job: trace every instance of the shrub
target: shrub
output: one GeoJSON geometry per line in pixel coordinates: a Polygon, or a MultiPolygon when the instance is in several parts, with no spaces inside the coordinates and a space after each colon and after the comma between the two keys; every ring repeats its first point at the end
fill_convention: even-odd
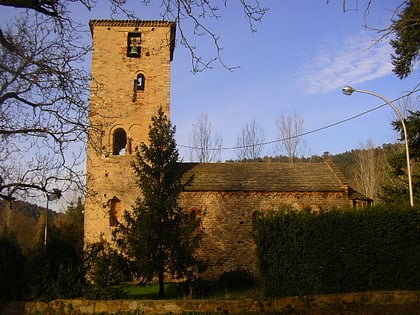
{"type": "Polygon", "coordinates": [[[239,269],[240,268],[224,273],[219,277],[219,285],[223,288],[231,290],[235,290],[237,289],[249,287],[255,283],[253,275],[248,271],[247,270],[239,269]]]}
{"type": "Polygon", "coordinates": [[[316,212],[285,209],[258,216],[255,222],[257,249],[261,275],[268,295],[275,296],[317,294],[372,290],[405,289],[420,289],[420,275],[418,271],[420,267],[420,212],[418,208],[399,208],[388,206],[377,206],[363,209],[337,210],[316,212]]]}
{"type": "Polygon", "coordinates": [[[19,298],[22,293],[23,282],[24,258],[22,254],[21,248],[16,238],[16,235],[8,231],[4,231],[0,236],[0,300],[3,299],[19,298]]]}
{"type": "Polygon", "coordinates": [[[104,288],[110,286],[117,285],[131,280],[130,266],[127,260],[114,249],[112,248],[110,244],[103,240],[99,242],[90,244],[85,252],[85,256],[84,263],[89,281],[98,287],[104,288]]]}

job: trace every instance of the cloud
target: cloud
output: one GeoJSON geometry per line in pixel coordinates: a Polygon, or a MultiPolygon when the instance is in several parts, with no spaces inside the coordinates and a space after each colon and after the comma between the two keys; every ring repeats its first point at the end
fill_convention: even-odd
{"type": "Polygon", "coordinates": [[[390,60],[391,48],[387,42],[383,42],[375,43],[374,39],[365,32],[337,41],[329,41],[324,44],[323,48],[317,51],[313,57],[306,61],[298,72],[299,76],[297,80],[300,88],[305,90],[307,94],[316,94],[338,89],[347,84],[355,84],[368,81],[388,75],[392,72],[392,65],[390,60]]]}

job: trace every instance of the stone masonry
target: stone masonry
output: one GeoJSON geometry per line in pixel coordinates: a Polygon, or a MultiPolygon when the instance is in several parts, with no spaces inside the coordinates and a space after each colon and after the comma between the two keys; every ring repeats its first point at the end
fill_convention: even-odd
{"type": "MultiPolygon", "coordinates": [[[[89,140],[87,154],[87,195],[85,207],[85,245],[104,239],[111,242],[112,228],[118,224],[125,210],[130,210],[140,192],[136,186],[134,174],[131,166],[136,148],[142,142],[147,142],[150,121],[160,106],[169,117],[170,111],[170,64],[174,52],[175,26],[174,22],[154,21],[129,21],[95,20],[90,22],[93,42],[89,140]]],[[[256,212],[279,209],[283,205],[290,205],[298,209],[309,207],[315,209],[346,208],[369,204],[370,200],[351,189],[343,177],[331,164],[323,163],[182,163],[181,167],[186,181],[192,176],[193,181],[182,194],[179,201],[182,208],[189,212],[196,211],[203,218],[204,238],[198,253],[200,258],[208,260],[211,265],[202,278],[216,278],[225,272],[240,268],[257,274],[257,264],[252,233],[252,222],[256,212]]]]}
{"type": "Polygon", "coordinates": [[[130,163],[136,148],[142,142],[146,142],[148,137],[148,127],[152,117],[160,106],[169,117],[170,85],[170,65],[174,49],[175,23],[160,21],[134,21],[94,20],[90,23],[93,41],[93,49],[91,71],[92,81],[91,85],[89,142],[87,152],[87,195],[85,209],[85,244],[98,241],[102,236],[110,242],[110,226],[123,209],[130,209],[138,192],[131,191],[134,184],[130,163]],[[134,46],[139,55],[132,57],[128,56],[134,46]],[[108,218],[111,210],[114,219],[108,218]],[[140,77],[141,84],[138,83],[140,77]]]}

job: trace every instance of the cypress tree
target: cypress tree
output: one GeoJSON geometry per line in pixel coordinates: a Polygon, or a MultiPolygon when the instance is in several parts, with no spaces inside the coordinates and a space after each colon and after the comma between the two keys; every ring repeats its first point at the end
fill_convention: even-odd
{"type": "Polygon", "coordinates": [[[198,247],[201,236],[201,222],[199,218],[191,216],[178,206],[178,200],[180,193],[185,189],[186,183],[182,183],[182,173],[178,162],[179,156],[175,139],[175,129],[160,107],[156,115],[152,117],[152,123],[149,127],[149,144],[141,143],[136,153],[136,159],[132,164],[136,178],[136,182],[141,191],[141,195],[137,198],[132,210],[124,212],[124,222],[119,225],[114,233],[114,239],[122,251],[135,264],[135,275],[149,282],[156,275],[159,281],[159,297],[164,297],[164,288],[165,274],[169,274],[176,278],[183,278],[188,276],[190,268],[196,264],[195,251],[198,247]]]}

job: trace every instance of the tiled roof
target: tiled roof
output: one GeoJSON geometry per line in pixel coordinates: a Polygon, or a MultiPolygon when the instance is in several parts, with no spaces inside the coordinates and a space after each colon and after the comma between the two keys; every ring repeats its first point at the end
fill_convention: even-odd
{"type": "Polygon", "coordinates": [[[176,25],[175,21],[155,20],[90,20],[89,24],[91,32],[93,35],[93,30],[95,26],[116,27],[135,27],[133,28],[140,27],[170,27],[170,50],[171,62],[172,60],[175,47],[176,25]]]}
{"type": "Polygon", "coordinates": [[[91,20],[89,21],[89,25],[91,29],[95,26],[103,26],[128,27],[175,27],[175,22],[173,21],[157,20],[114,20],[110,19],[112,20],[91,20]]]}
{"type": "Polygon", "coordinates": [[[351,188],[349,188],[349,199],[354,200],[363,200],[371,202],[375,201],[374,200],[366,196],[355,190],[351,188]]]}
{"type": "Polygon", "coordinates": [[[282,163],[272,162],[266,163],[262,162],[258,163],[238,163],[182,163],[183,177],[185,180],[193,176],[192,183],[185,189],[188,191],[249,191],[286,192],[339,191],[347,191],[348,187],[343,181],[344,177],[340,174],[338,170],[332,167],[327,163],[282,163]]]}

